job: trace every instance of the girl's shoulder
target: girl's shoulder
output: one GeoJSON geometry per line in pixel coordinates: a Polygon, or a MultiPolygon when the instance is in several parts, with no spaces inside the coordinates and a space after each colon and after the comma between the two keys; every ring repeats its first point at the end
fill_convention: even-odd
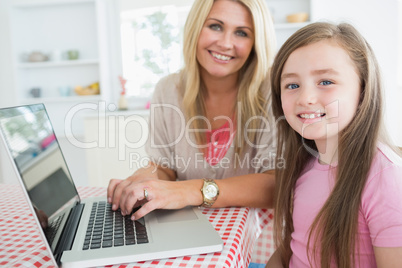
{"type": "Polygon", "coordinates": [[[380,163],[385,167],[391,165],[402,167],[402,157],[396,153],[393,149],[386,145],[382,143],[379,143],[377,147],[377,152],[374,161],[375,162],[377,161],[380,165],[380,163]]]}
{"type": "MultiPolygon", "coordinates": [[[[389,147],[383,144],[378,145],[376,154],[372,164],[367,183],[362,193],[360,210],[362,219],[358,221],[363,231],[368,229],[372,240],[372,244],[377,247],[397,247],[401,246],[402,230],[402,209],[401,205],[402,199],[402,170],[401,157],[389,147]]],[[[369,236],[366,241],[370,241],[369,236]]]]}
{"type": "Polygon", "coordinates": [[[377,151],[373,160],[370,170],[368,179],[368,183],[375,181],[378,179],[388,177],[398,178],[402,178],[402,158],[393,150],[388,146],[384,144],[379,143],[377,147],[377,151]]]}

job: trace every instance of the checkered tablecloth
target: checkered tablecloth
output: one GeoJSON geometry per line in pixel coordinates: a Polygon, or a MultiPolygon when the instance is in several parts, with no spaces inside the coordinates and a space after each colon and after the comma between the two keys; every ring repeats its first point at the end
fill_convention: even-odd
{"type": "Polygon", "coordinates": [[[261,233],[259,237],[255,243],[252,258],[252,262],[257,263],[267,263],[267,262],[274,251],[273,234],[272,235],[273,229],[273,209],[255,209],[257,220],[261,229],[261,233]]]}
{"type": "MultiPolygon", "coordinates": [[[[264,210],[256,211],[252,208],[234,208],[210,209],[203,208],[203,212],[209,219],[224,241],[224,248],[222,252],[211,254],[194,255],[190,256],[157,260],[137,263],[116,265],[107,267],[226,267],[230,268],[239,267],[248,267],[252,257],[254,260],[253,249],[255,244],[258,247],[257,239],[261,231],[260,227],[266,226],[272,216],[272,212],[264,210]]],[[[33,217],[27,205],[23,194],[19,185],[0,184],[0,267],[52,267],[51,259],[41,238],[39,231],[34,223],[33,217]]],[[[82,198],[90,196],[100,196],[105,195],[105,189],[97,187],[78,187],[79,193],[82,198]]],[[[266,251],[264,250],[262,258],[266,257],[266,251]]]]}

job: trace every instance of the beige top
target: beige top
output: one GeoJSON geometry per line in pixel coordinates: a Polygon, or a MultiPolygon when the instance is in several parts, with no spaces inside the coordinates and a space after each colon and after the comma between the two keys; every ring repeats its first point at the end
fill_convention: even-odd
{"type": "MultiPolygon", "coordinates": [[[[150,113],[150,136],[146,148],[146,150],[152,162],[175,171],[179,180],[204,178],[219,179],[255,173],[260,173],[275,168],[275,160],[276,146],[275,148],[276,134],[273,116],[269,120],[265,120],[264,126],[259,127],[262,131],[257,132],[256,139],[251,145],[246,148],[244,153],[241,158],[235,152],[233,144],[218,164],[212,166],[205,161],[203,154],[197,146],[194,135],[189,128],[186,121],[182,106],[182,101],[183,97],[177,86],[179,82],[180,75],[176,73],[167,76],[161,79],[156,86],[154,94],[151,102],[150,113]]],[[[270,104],[268,114],[272,115],[270,104]]],[[[267,85],[267,97],[269,89],[267,85]]]]}

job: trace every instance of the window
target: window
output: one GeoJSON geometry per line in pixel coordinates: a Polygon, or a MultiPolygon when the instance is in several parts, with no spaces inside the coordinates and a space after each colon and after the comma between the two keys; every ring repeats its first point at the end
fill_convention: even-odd
{"type": "Polygon", "coordinates": [[[187,15],[191,7],[192,1],[187,1],[186,6],[174,4],[175,1],[170,1],[162,0],[159,5],[155,5],[154,1],[149,1],[150,6],[153,2],[153,6],[125,9],[120,11],[120,20],[122,59],[123,78],[127,80],[126,85],[127,95],[131,96],[148,97],[152,95],[155,86],[159,79],[171,73],[176,72],[181,69],[183,65],[182,50],[182,43],[183,29],[187,15]]]}

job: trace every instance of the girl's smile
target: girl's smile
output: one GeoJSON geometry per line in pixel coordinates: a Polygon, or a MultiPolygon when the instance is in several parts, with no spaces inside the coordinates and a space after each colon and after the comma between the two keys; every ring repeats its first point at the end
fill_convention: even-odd
{"type": "Polygon", "coordinates": [[[299,117],[303,123],[308,124],[313,123],[313,122],[321,120],[321,118],[325,116],[326,115],[325,113],[313,112],[304,112],[297,115],[299,117]]]}

